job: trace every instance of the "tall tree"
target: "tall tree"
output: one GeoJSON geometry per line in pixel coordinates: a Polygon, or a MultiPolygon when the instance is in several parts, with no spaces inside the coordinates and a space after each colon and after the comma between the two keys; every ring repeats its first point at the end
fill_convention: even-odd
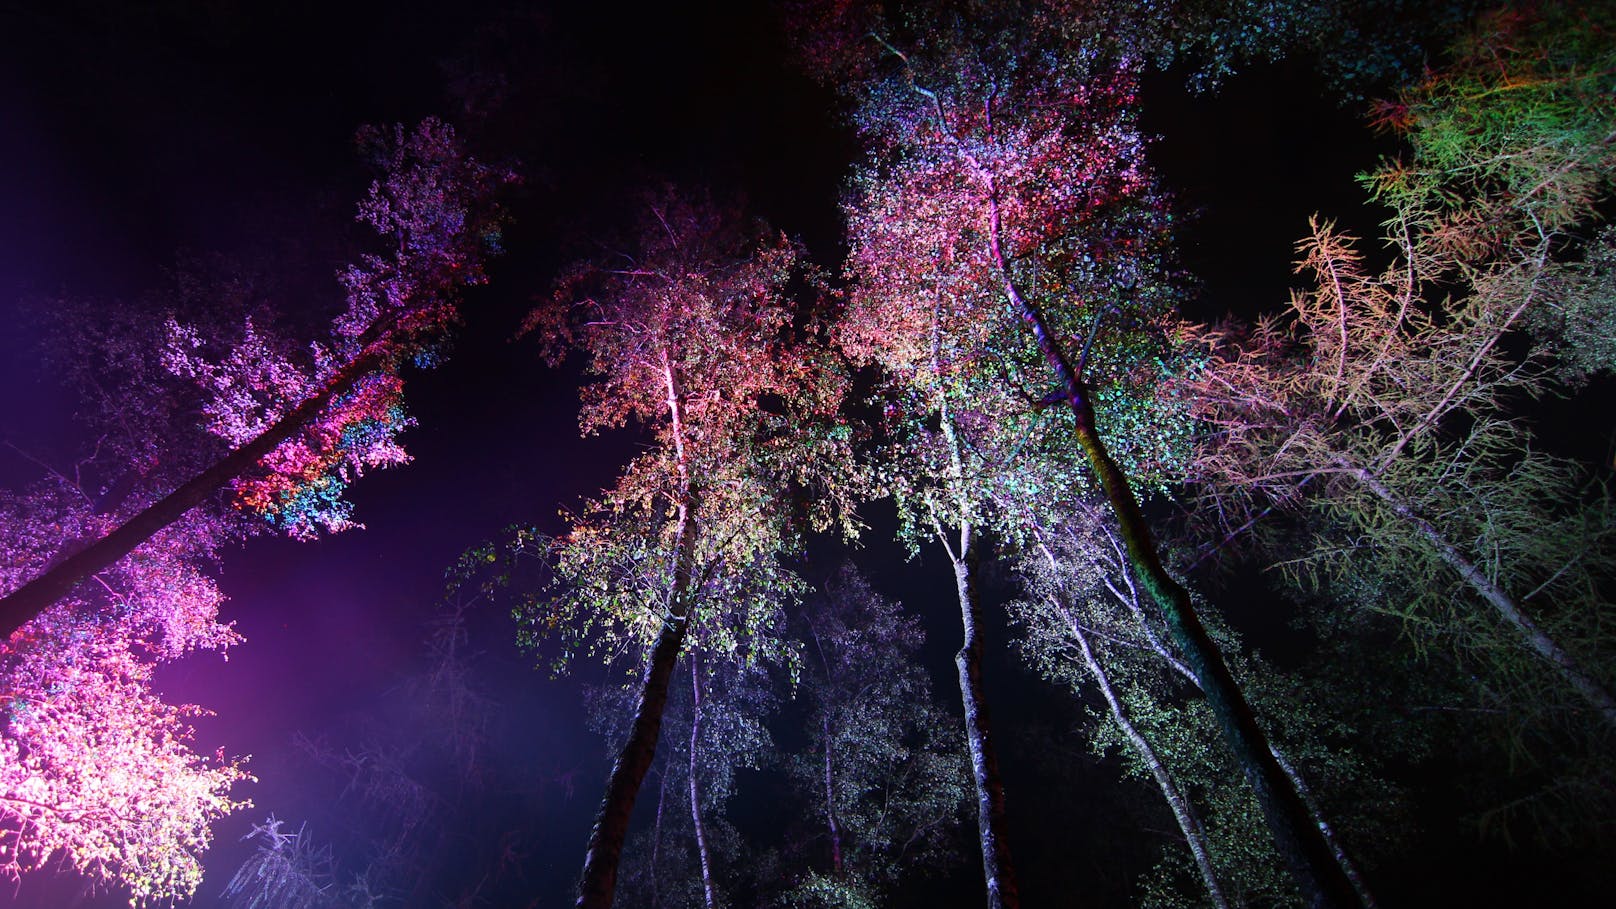
{"type": "MultiPolygon", "coordinates": [[[[924,344],[926,309],[936,297],[951,309],[953,323],[993,325],[1034,353],[1053,392],[1031,396],[1070,409],[1072,438],[1118,518],[1131,566],[1203,683],[1222,732],[1255,790],[1281,853],[1310,903],[1347,906],[1357,901],[1293,787],[1273,758],[1262,729],[1196,614],[1186,591],[1163,568],[1131,480],[1173,434],[1141,431],[1155,421],[1172,422],[1174,409],[1139,405],[1154,400],[1107,393],[1108,379],[1148,379],[1161,362],[1137,342],[1151,332],[1099,332],[1104,315],[1133,327],[1162,320],[1171,283],[1157,271],[1165,216],[1144,162],[1143,141],[1135,124],[1137,64],[1127,51],[1103,41],[1104,22],[1081,5],[941,4],[907,9],[886,24],[858,5],[838,5],[806,42],[808,62],[821,67],[854,101],[854,117],[872,148],[871,181],[879,190],[866,192],[851,214],[855,236],[868,224],[911,249],[911,254],[874,257],[866,269],[883,287],[917,286],[906,296],[927,305],[911,307],[910,345],[924,344]],[[888,197],[903,197],[902,205],[880,205],[888,197]],[[901,32],[907,51],[892,44],[901,32]]],[[[1006,383],[1033,374],[1006,369],[1006,383]]]]}
{"type": "Polygon", "coordinates": [[[1605,493],[1584,489],[1584,470],[1540,445],[1520,403],[1610,368],[1609,237],[1577,234],[1609,186],[1616,119],[1599,75],[1616,63],[1616,43],[1581,12],[1552,5],[1537,13],[1492,19],[1458,48],[1456,61],[1382,111],[1388,122],[1408,130],[1414,152],[1365,179],[1376,199],[1393,207],[1386,237],[1396,259],[1381,272],[1366,266],[1354,240],[1320,221],[1300,247],[1313,286],[1295,295],[1285,318],[1265,321],[1244,339],[1211,338],[1223,355],[1195,383],[1197,402],[1212,431],[1197,464],[1216,512],[1230,529],[1247,526],[1268,507],[1319,513],[1309,545],[1292,563],[1304,575],[1350,576],[1391,594],[1393,601],[1374,605],[1401,618],[1424,639],[1444,638],[1491,668],[1489,685],[1502,683],[1518,709],[1582,712],[1616,730],[1609,641],[1598,629],[1609,620],[1609,582],[1616,568],[1605,493]]]}
{"type": "Polygon", "coordinates": [[[571,268],[551,302],[535,311],[527,326],[541,335],[553,360],[575,346],[585,354],[596,381],[584,388],[581,422],[586,433],[636,420],[652,433],[653,446],[630,464],[613,489],[573,518],[571,531],[552,545],[557,584],[527,612],[535,629],[560,629],[575,648],[587,640],[594,651],[647,646],[634,723],[613,768],[585,862],[578,906],[609,907],[630,812],[655,752],[670,677],[693,624],[716,659],[791,661],[782,641],[783,606],[797,598],[801,586],[782,561],[797,545],[798,493],[809,488],[812,516],[827,521],[847,493],[812,472],[817,446],[845,447],[848,432],[835,426],[842,379],[804,343],[816,333],[817,320],[794,307],[791,294],[807,274],[798,246],[701,198],[681,198],[669,190],[649,199],[632,250],[571,268]]]}
{"type": "MultiPolygon", "coordinates": [[[[1149,183],[1142,173],[1113,172],[1100,160],[1081,160],[1080,144],[1045,134],[1034,156],[1011,160],[1027,149],[973,136],[963,160],[954,130],[976,130],[982,110],[963,107],[918,83],[907,91],[885,84],[858,113],[873,140],[894,145],[861,172],[848,214],[852,243],[847,269],[852,286],[837,340],[856,362],[878,365],[888,380],[878,404],[883,420],[877,456],[885,489],[896,496],[911,545],[929,537],[946,549],[954,573],[965,638],[956,660],[979,799],[979,830],[990,905],[1018,904],[1005,827],[1004,804],[981,679],[983,628],[975,574],[985,533],[1015,533],[1020,511],[1005,503],[1033,501],[1064,483],[1077,455],[1069,435],[1043,408],[1040,357],[1014,315],[1004,309],[1003,286],[983,237],[981,179],[1003,166],[1046,189],[1067,184],[1054,173],[1094,178],[1085,201],[1093,230],[1122,247],[1138,244],[1141,258],[1107,251],[1074,268],[1082,241],[1073,235],[1040,266],[1040,292],[1079,285],[1095,292],[1095,299],[1065,312],[1085,332],[1114,308],[1126,308],[1130,331],[1093,336],[1099,348],[1117,355],[1092,374],[1119,411],[1129,406],[1125,388],[1150,382],[1152,346],[1134,326],[1159,316],[1169,288],[1152,275],[1139,280],[1138,263],[1156,253],[1162,238],[1148,207],[1149,183]],[[1129,280],[1139,296],[1129,298],[1108,284],[1129,280]]],[[[1099,115],[1092,138],[1108,136],[1114,153],[1132,139],[1122,122],[1100,122],[1119,114],[1123,81],[1094,80],[1083,102],[1099,115]]],[[[1029,192],[1014,229],[1027,248],[1011,253],[1024,258],[1043,240],[1034,227],[1070,201],[1029,192]]],[[[1170,433],[1131,437],[1128,452],[1142,460],[1161,457],[1170,433]]],[[[1142,426],[1162,417],[1138,406],[1131,415],[1142,426]]]]}
{"type": "Polygon", "coordinates": [[[173,490],[118,513],[118,522],[94,538],[77,542],[51,565],[0,598],[0,636],[8,636],[94,573],[116,562],[225,486],[235,484],[239,503],[299,537],[352,524],[340,493],[348,480],[366,467],[399,462],[405,457],[392,437],[408,423],[401,410],[399,370],[407,363],[431,363],[449,328],[458,320],[457,289],[485,281],[484,260],[497,243],[499,211],[492,194],[511,176],[466,157],[449,125],[430,118],[412,129],[361,130],[360,141],[383,171],[359,207],[358,219],[376,229],[390,246],[385,255],[367,255],[341,273],[348,303],[324,345],[315,345],[305,363],[293,363],[247,321],[237,338],[204,338],[191,327],[174,324],[167,364],[175,373],[198,380],[211,394],[205,410],[209,430],[233,446],[231,451],[173,490]]]}
{"type": "MultiPolygon", "coordinates": [[[[201,859],[211,841],[211,823],[245,804],[231,797],[233,783],[248,778],[242,761],[195,751],[190,718],[206,713],[200,706],[167,704],[151,682],[159,666],[200,652],[225,651],[240,638],[218,618],[223,595],[211,576],[218,548],[237,533],[240,523],[217,511],[198,509],[158,533],[137,553],[104,568],[0,643],[0,872],[13,879],[48,862],[59,861],[95,886],[123,887],[140,904],[190,897],[201,878],[201,859]]],[[[45,476],[16,492],[0,490],[0,589],[13,589],[138,507],[151,486],[206,457],[186,444],[186,407],[195,399],[161,378],[161,327],[129,307],[98,308],[79,300],[61,306],[49,355],[82,402],[77,415],[94,441],[69,466],[53,467],[56,455],[9,446],[45,470],[45,476]]],[[[234,308],[227,288],[219,308],[234,308]]]]}
{"type": "MultiPolygon", "coordinates": [[[[1144,766],[1169,808],[1189,850],[1210,902],[1219,909],[1227,909],[1230,903],[1212,861],[1210,848],[1199,814],[1179,782],[1148,739],[1133,722],[1091,638],[1106,634],[1093,628],[1098,624],[1078,611],[1094,599],[1094,588],[1117,582],[1096,570],[1101,562],[1064,552],[1057,557],[1055,545],[1041,531],[1036,538],[1036,554],[1028,556],[1020,567],[1036,599],[1011,610],[1028,630],[1021,644],[1044,676],[1069,682],[1075,690],[1083,690],[1072,664],[1080,665],[1103,698],[1113,723],[1122,733],[1138,762],[1144,766]]],[[[1079,539],[1080,552],[1099,543],[1093,539],[1079,539]]]]}

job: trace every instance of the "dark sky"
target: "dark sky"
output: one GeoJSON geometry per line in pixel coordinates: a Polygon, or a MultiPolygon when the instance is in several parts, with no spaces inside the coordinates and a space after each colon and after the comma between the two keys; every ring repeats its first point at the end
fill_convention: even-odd
{"type": "MultiPolygon", "coordinates": [[[[50,449],[71,439],[71,404],[39,365],[21,302],[42,295],[135,296],[159,287],[179,252],[236,251],[293,236],[333,264],[351,235],[346,221],[366,179],[348,140],[358,124],[477,113],[467,131],[485,154],[521,156],[527,180],[493,285],[470,294],[467,327],[448,366],[410,378],[413,466],[367,476],[353,492],[367,529],[307,545],[260,537],[224,559],[227,614],[249,639],[229,659],[196,659],[164,675],[170,690],[219,712],[202,726],[204,742],[254,756],[256,807],[218,824],[217,854],[196,905],[214,905],[250,820],[319,809],[315,769],[289,745],[294,731],[341,740],[354,717],[390,711],[418,657],[444,568],[460,550],[516,520],[556,527],[556,509],[609,483],[632,438],[577,439],[572,374],[544,370],[529,345],[509,340],[529,299],[544,291],[555,266],[623,218],[623,196],[646,180],[665,177],[745,194],[759,214],[806,240],[828,265],[837,255],[837,193],[855,150],[827,94],[787,69],[765,3],[628,5],[388,2],[69,3],[0,4],[0,431],[19,445],[50,449]]],[[[1359,210],[1351,175],[1376,160],[1355,112],[1334,106],[1300,66],[1237,78],[1219,98],[1185,96],[1172,74],[1150,80],[1145,118],[1169,183],[1200,219],[1186,232],[1185,259],[1205,286],[1193,315],[1257,311],[1283,302],[1293,245],[1313,209],[1359,210]]],[[[579,864],[605,766],[603,743],[583,729],[577,684],[528,670],[497,614],[479,618],[479,641],[515,732],[500,743],[510,778],[530,781],[513,799],[530,808],[531,881],[542,906],[560,905],[579,864]]],[[[959,633],[935,557],[907,566],[887,547],[873,545],[859,556],[881,586],[927,616],[939,693],[952,703],[947,657],[959,633]]],[[[1066,861],[1045,834],[1059,810],[1104,809],[1107,795],[1082,794],[1052,800],[1018,792],[1011,776],[1010,803],[1027,805],[1025,866],[1066,861]]],[[[1030,690],[1001,648],[990,662],[991,682],[1017,694],[1001,711],[1004,723],[1057,724],[1064,715],[1030,690]]],[[[340,291],[325,271],[298,279],[310,294],[287,305],[329,310],[340,291]]],[[[54,905],[63,892],[35,876],[24,882],[20,905],[54,905]]],[[[0,480],[27,479],[29,464],[0,451],[0,480]]],[[[1028,758],[1010,763],[1029,787],[1049,770],[1028,758]]]]}

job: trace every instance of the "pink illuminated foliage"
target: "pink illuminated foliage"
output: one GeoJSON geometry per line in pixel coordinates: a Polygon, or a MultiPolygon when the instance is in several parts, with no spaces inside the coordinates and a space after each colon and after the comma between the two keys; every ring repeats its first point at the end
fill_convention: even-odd
{"type": "MultiPolygon", "coordinates": [[[[1099,487],[1120,520],[1131,566],[1202,677],[1227,745],[1237,754],[1301,891],[1315,903],[1349,905],[1355,898],[1321,838],[1311,833],[1304,806],[1266,746],[1265,735],[1183,588],[1164,568],[1138,500],[1139,490],[1174,480],[1187,453],[1188,413],[1162,382],[1178,367],[1171,346],[1179,332],[1171,311],[1175,284],[1164,254],[1171,220],[1146,169],[1136,115],[1141,58],[1113,27],[1120,8],[1105,3],[822,4],[819,11],[847,27],[799,30],[809,64],[845,95],[869,153],[848,218],[853,241],[849,269],[860,284],[849,312],[847,349],[885,368],[907,392],[923,439],[934,432],[943,441],[939,494],[914,495],[941,540],[944,522],[958,524],[958,543],[951,546],[967,641],[957,657],[979,790],[981,840],[990,907],[1018,905],[985,720],[976,708],[981,643],[971,580],[973,523],[990,529],[1008,489],[1009,516],[1037,510],[1040,502],[1099,487]],[[1021,398],[1023,443],[994,450],[965,436],[973,403],[1021,398]],[[1066,431],[1037,431],[1041,411],[1066,412],[1066,431]],[[996,485],[1009,461],[1020,476],[996,485]]],[[[988,413],[985,441],[1017,429],[1016,422],[988,413]]],[[[902,480],[914,474],[904,464],[891,472],[902,480]]]]}
{"type": "MultiPolygon", "coordinates": [[[[165,704],[151,687],[156,665],[198,651],[223,651],[239,637],[216,617],[223,597],[204,569],[219,539],[217,526],[200,515],[174,524],[133,554],[57,604],[0,645],[0,874],[14,881],[31,869],[60,862],[97,885],[127,888],[132,903],[144,904],[189,897],[201,880],[201,857],[211,841],[211,823],[245,804],[231,796],[233,784],[247,778],[241,760],[194,752],[189,718],[205,713],[198,706],[165,704]]],[[[22,495],[0,494],[0,510],[9,538],[0,583],[9,585],[49,557],[60,540],[92,533],[102,520],[76,491],[55,483],[22,495]]]]}
{"type": "Polygon", "coordinates": [[[224,487],[235,486],[239,505],[298,538],[352,526],[351,508],[341,497],[347,483],[366,468],[400,463],[406,458],[393,437],[409,425],[399,399],[399,371],[407,362],[428,367],[440,358],[448,330],[458,321],[459,288],[485,282],[484,259],[498,249],[502,214],[494,195],[515,176],[465,156],[448,125],[429,119],[413,129],[361,130],[361,143],[383,170],[360,207],[359,218],[379,231],[391,247],[387,255],[367,254],[341,274],[347,304],[325,341],[308,344],[308,354],[292,354],[299,345],[266,333],[249,317],[238,327],[212,320],[207,330],[174,321],[162,346],[166,371],[199,384],[209,431],[235,446],[230,452],[203,464],[166,493],[0,599],[0,633],[11,634],[96,571],[104,569],[224,487]]]}
{"type": "Polygon", "coordinates": [[[434,366],[449,332],[459,323],[458,288],[486,282],[485,259],[498,249],[501,214],[491,195],[514,176],[465,156],[451,127],[430,118],[411,130],[364,128],[357,142],[383,172],[359,204],[357,217],[388,241],[388,255],[366,254],[338,274],[346,293],[346,308],[332,323],[326,340],[310,343],[303,355],[294,355],[288,342],[261,332],[249,317],[235,336],[209,340],[192,325],[170,320],[163,363],[172,374],[195,382],[205,396],[206,430],[238,448],[272,428],[297,406],[318,396],[360,361],[369,367],[341,379],[341,388],[298,431],[259,461],[260,471],[235,478],[236,507],[261,516],[296,539],[358,527],[344,494],[348,485],[368,469],[402,465],[411,460],[396,437],[416,422],[403,411],[403,365],[434,366]]]}
{"type": "Polygon", "coordinates": [[[151,687],[156,666],[199,651],[223,651],[239,639],[217,616],[222,596],[209,574],[218,548],[254,531],[242,512],[259,515],[296,538],[354,526],[344,487],[366,470],[408,461],[395,436],[413,422],[402,412],[402,366],[432,364],[457,317],[458,288],[486,281],[482,261],[497,248],[500,213],[491,194],[512,176],[464,156],[450,127],[431,119],[412,129],[362,130],[360,144],[383,171],[360,206],[359,217],[385,237],[387,254],[366,255],[340,275],[347,303],[325,340],[300,347],[277,323],[248,276],[209,282],[182,270],[175,307],[184,319],[154,319],[138,305],[64,304],[56,346],[66,377],[90,405],[83,411],[98,441],[68,470],[26,453],[49,475],[20,492],[0,492],[0,577],[7,637],[0,647],[0,873],[12,879],[49,863],[70,867],[96,885],[126,888],[135,904],[188,898],[198,885],[211,822],[246,804],[231,798],[232,785],[246,777],[241,760],[195,753],[190,722],[201,708],[166,704],[151,687]],[[233,484],[235,508],[224,507],[213,492],[233,484]],[[215,442],[194,432],[197,414],[215,442]]]}

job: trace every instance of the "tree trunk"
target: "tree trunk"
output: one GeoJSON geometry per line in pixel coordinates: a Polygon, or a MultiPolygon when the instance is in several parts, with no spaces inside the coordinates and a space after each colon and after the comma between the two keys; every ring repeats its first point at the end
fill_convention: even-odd
{"type": "Polygon", "coordinates": [[[687,624],[684,616],[665,616],[661,631],[646,661],[636,713],[629,737],[615,760],[601,808],[590,838],[580,882],[576,909],[607,909],[612,905],[619,861],[629,821],[638,791],[654,757],[672,673],[685,636],[687,624]]]}
{"type": "Polygon", "coordinates": [[[824,738],[824,781],[826,805],[826,814],[831,846],[833,872],[839,876],[843,870],[842,841],[835,809],[835,792],[833,782],[832,740],[828,714],[822,717],[822,730],[824,738]]]}
{"type": "Polygon", "coordinates": [[[169,525],[237,477],[253,469],[262,458],[299,431],[336,397],[352,388],[360,379],[386,362],[391,346],[390,337],[384,336],[369,343],[357,357],[327,381],[321,390],[282,416],[275,424],[227,455],[193,479],[130,518],[97,541],[59,561],[37,577],[0,600],[0,639],[6,639],[74,588],[83,579],[110,566],[169,525]]]}
{"type": "Polygon", "coordinates": [[[1154,540],[1124,475],[1111,459],[1095,427],[1085,388],[1069,372],[1068,399],[1074,413],[1077,436],[1116,514],[1132,570],[1161,611],[1186,662],[1199,680],[1222,733],[1257,797],[1277,847],[1307,904],[1317,907],[1360,905],[1360,900],[1290,780],[1272,754],[1269,742],[1217,649],[1194,612],[1187,592],[1165,571],[1156,552],[1154,540]]]}
{"type": "Polygon", "coordinates": [[[654,758],[672,673],[687,630],[696,537],[697,492],[688,470],[683,435],[683,408],[674,370],[665,349],[661,356],[679,484],[674,533],[672,578],[663,609],[663,625],[647,661],[635,717],[629,738],[616,758],[598,818],[592,832],[581,877],[576,909],[608,909],[612,905],[622,849],[637,793],[654,758]]]}
{"type": "Polygon", "coordinates": [[[1266,737],[1216,647],[1200,623],[1186,591],[1163,569],[1155,542],[1125,475],[1111,458],[1098,431],[1088,389],[1052,335],[1038,308],[1023,296],[1013,282],[999,243],[999,213],[994,189],[989,234],[990,251],[1001,274],[1005,296],[1021,314],[1073,414],[1075,435],[1118,521],[1130,567],[1162,613],[1184,657],[1200,679],[1221,732],[1256,795],[1277,847],[1307,904],[1316,907],[1344,907],[1360,905],[1357,896],[1290,781],[1272,755],[1266,737]]]}
{"type": "Polygon", "coordinates": [[[701,699],[698,663],[693,656],[691,660],[692,704],[692,720],[688,752],[688,785],[690,808],[702,877],[706,909],[717,909],[716,891],[712,876],[711,861],[705,827],[700,806],[698,775],[698,748],[700,740],[701,716],[701,699]]]}
{"type": "Polygon", "coordinates": [[[1003,785],[991,736],[989,718],[981,687],[981,663],[983,648],[980,630],[980,612],[974,589],[975,546],[969,524],[961,527],[959,550],[951,552],[965,639],[955,658],[964,709],[966,730],[978,803],[979,830],[989,909],[1019,909],[1019,895],[1007,838],[1003,785]]]}
{"type": "Polygon", "coordinates": [[[1170,808],[1192,854],[1212,903],[1220,909],[1228,909],[1229,904],[1217,880],[1203,831],[1191,805],[1182,793],[1148,742],[1128,719],[1110,684],[1104,669],[1092,651],[1085,633],[1074,617],[1062,609],[1077,640],[1086,665],[1097,683],[1114,719],[1147,767],[1170,808]]]}
{"type": "MultiPolygon", "coordinates": [[[[1337,863],[1350,882],[1356,894],[1366,909],[1376,909],[1378,904],[1344,846],[1337,837],[1302,777],[1277,745],[1270,740],[1268,749],[1296,790],[1310,816],[1328,845],[1337,863]]],[[[1200,680],[1192,670],[1170,653],[1149,622],[1139,604],[1132,581],[1124,575],[1124,580],[1128,588],[1126,595],[1107,580],[1107,586],[1115,597],[1129,610],[1145,636],[1151,650],[1205,695],[1200,680]]]]}
{"type": "Polygon", "coordinates": [[[1460,575],[1504,621],[1512,627],[1534,653],[1551,665],[1564,681],[1593,706],[1605,724],[1616,728],[1616,698],[1596,679],[1584,671],[1578,663],[1521,611],[1518,603],[1444,537],[1436,527],[1415,512],[1371,472],[1342,461],[1349,473],[1381,500],[1397,515],[1412,526],[1437,552],[1440,558],[1460,575]]]}
{"type": "Polygon", "coordinates": [[[1366,909],[1377,909],[1378,904],[1359,871],[1333,830],[1300,774],[1277,746],[1271,744],[1270,749],[1275,759],[1292,782],[1329,846],[1343,872],[1348,878],[1366,909]]]}

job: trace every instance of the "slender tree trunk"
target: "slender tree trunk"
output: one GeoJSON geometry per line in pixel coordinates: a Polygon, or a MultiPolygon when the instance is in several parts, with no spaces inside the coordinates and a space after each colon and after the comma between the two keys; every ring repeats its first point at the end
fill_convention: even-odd
{"type": "Polygon", "coordinates": [[[1125,475],[1110,456],[1100,436],[1087,387],[1051,333],[1039,309],[1014,284],[1000,245],[997,190],[990,184],[989,250],[999,271],[1007,299],[1020,312],[1073,414],[1075,435],[1117,519],[1130,566],[1163,615],[1182,653],[1199,678],[1224,738],[1256,795],[1277,847],[1307,904],[1317,907],[1358,906],[1358,898],[1295,789],[1273,757],[1267,739],[1238,686],[1195,613],[1188,594],[1162,567],[1154,540],[1125,475]]]}
{"type": "Polygon", "coordinates": [[[1271,743],[1270,748],[1273,755],[1295,787],[1329,846],[1343,872],[1348,878],[1366,909],[1377,909],[1378,904],[1359,871],[1327,820],[1305,781],[1281,750],[1271,743]]]}
{"type": "Polygon", "coordinates": [[[1147,767],[1170,808],[1191,852],[1212,903],[1220,909],[1228,909],[1229,903],[1216,877],[1203,830],[1192,806],[1178,787],[1150,744],[1128,719],[1103,667],[1093,653],[1085,633],[1078,622],[1062,608],[1079,646],[1086,665],[1098,685],[1114,719],[1147,767]]]}
{"type": "Polygon", "coordinates": [[[991,735],[989,717],[981,686],[981,664],[983,649],[980,627],[980,611],[974,588],[975,546],[970,525],[966,524],[960,529],[959,549],[950,553],[961,611],[964,635],[963,643],[955,658],[964,709],[966,730],[978,803],[979,830],[989,909],[1019,909],[1019,894],[1007,837],[1003,784],[991,735]]]}
{"type": "MultiPolygon", "coordinates": [[[[1051,599],[1050,603],[1059,612],[1078,642],[1085,664],[1098,686],[1113,718],[1148,769],[1172,812],[1189,848],[1212,903],[1220,909],[1228,909],[1229,903],[1218,882],[1202,827],[1192,805],[1184,795],[1149,743],[1128,718],[1113,690],[1103,666],[1093,652],[1080,622],[1064,603],[1051,599]]],[[[1035,525],[1033,529],[1041,550],[1052,569],[1058,568],[1057,560],[1045,541],[1041,529],[1035,525]]]]}
{"type": "Polygon", "coordinates": [[[698,748],[700,741],[701,717],[701,699],[699,669],[696,659],[691,657],[692,706],[692,720],[688,752],[688,788],[690,808],[702,877],[706,909],[717,909],[716,889],[713,880],[709,848],[700,804],[698,774],[698,748]]]}
{"type": "Polygon", "coordinates": [[[833,783],[833,763],[831,731],[828,714],[822,717],[822,731],[824,739],[824,780],[826,807],[826,814],[831,846],[833,872],[839,876],[843,870],[842,841],[835,808],[835,791],[833,783]]]}
{"type": "Polygon", "coordinates": [[[696,531],[693,525],[696,505],[690,501],[680,507],[676,530],[674,574],[669,599],[664,605],[663,625],[646,661],[634,720],[629,737],[616,757],[598,817],[590,836],[575,909],[609,909],[613,901],[619,863],[628,825],[639,789],[655,755],[672,673],[688,627],[687,616],[696,531]]]}
{"type": "Polygon", "coordinates": [[[258,461],[304,427],[335,398],[351,389],[360,379],[383,364],[389,356],[390,340],[386,335],[370,342],[358,356],[328,380],[319,391],[296,406],[265,431],[228,454],[194,478],[130,518],[98,540],[73,553],[0,600],[0,640],[5,639],[73,589],[83,579],[110,566],[233,480],[256,467],[258,461]]]}
{"type": "Polygon", "coordinates": [[[1397,515],[1412,526],[1437,552],[1440,558],[1460,575],[1504,621],[1510,625],[1533,652],[1551,665],[1564,681],[1593,706],[1604,723],[1616,728],[1616,698],[1596,679],[1588,673],[1550,637],[1525,615],[1513,597],[1495,583],[1482,569],[1467,558],[1441,534],[1437,528],[1418,514],[1371,472],[1342,461],[1352,476],[1379,498],[1397,515]]]}

